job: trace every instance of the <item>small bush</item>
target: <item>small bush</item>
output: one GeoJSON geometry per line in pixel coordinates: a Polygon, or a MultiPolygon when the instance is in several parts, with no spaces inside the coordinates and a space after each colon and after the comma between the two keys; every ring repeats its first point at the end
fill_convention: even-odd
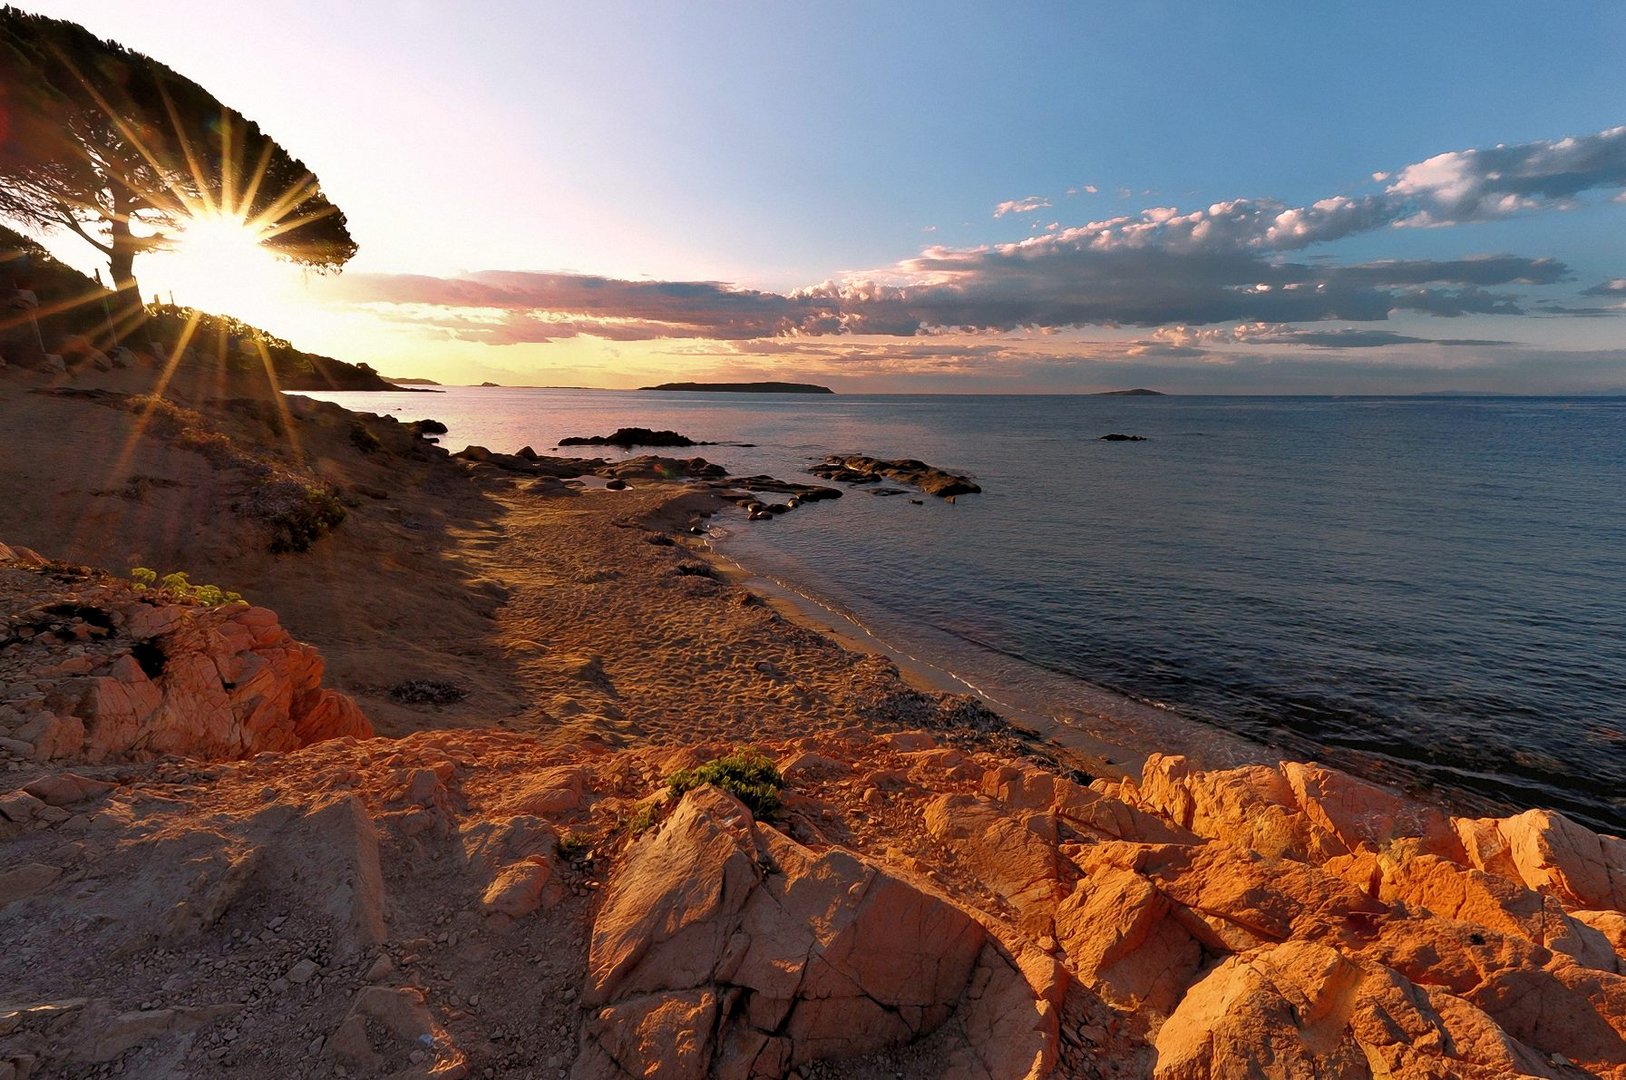
{"type": "Polygon", "coordinates": [[[633,837],[639,836],[655,824],[655,808],[653,804],[645,804],[621,822],[623,828],[633,837]]]}
{"type": "Polygon", "coordinates": [[[319,539],[342,523],[347,515],[346,508],[334,492],[324,487],[307,486],[296,478],[283,477],[259,490],[261,512],[256,515],[262,517],[271,530],[269,549],[273,554],[306,552],[319,539]]]}
{"type": "Polygon", "coordinates": [[[371,454],[383,449],[383,443],[364,423],[358,420],[352,423],[349,435],[350,442],[363,454],[371,454]]]}
{"type": "Polygon", "coordinates": [[[714,759],[698,767],[680,770],[668,778],[669,789],[676,796],[705,784],[712,784],[739,799],[758,817],[770,817],[777,811],[785,781],[769,758],[757,750],[742,750],[725,757],[714,759]]]}

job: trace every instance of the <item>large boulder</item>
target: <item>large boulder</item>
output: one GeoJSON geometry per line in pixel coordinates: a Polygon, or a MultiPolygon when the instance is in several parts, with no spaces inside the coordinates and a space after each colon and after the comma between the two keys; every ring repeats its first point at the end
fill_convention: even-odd
{"type": "Polygon", "coordinates": [[[610,882],[592,932],[584,1004],[590,1007],[576,1077],[671,1076],[780,1077],[815,1060],[864,1054],[931,1035],[962,1006],[981,1028],[1012,1031],[1011,1045],[1028,1066],[1002,1075],[1044,1075],[1053,1059],[1054,1013],[977,921],[945,897],[836,848],[817,855],[771,828],[755,823],[744,806],[716,788],[702,787],[685,795],[665,823],[639,841],[610,882]]]}

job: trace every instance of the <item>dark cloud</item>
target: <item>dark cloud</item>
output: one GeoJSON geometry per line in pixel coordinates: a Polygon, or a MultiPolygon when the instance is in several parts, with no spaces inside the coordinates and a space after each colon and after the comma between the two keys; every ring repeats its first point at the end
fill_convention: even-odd
{"type": "Polygon", "coordinates": [[[1618,278],[1603,282],[1582,291],[1581,296],[1599,296],[1603,297],[1616,296],[1626,298],[1626,278],[1618,278]]]}
{"type": "Polygon", "coordinates": [[[1435,345],[1451,347],[1495,347],[1513,344],[1505,340],[1452,338],[1432,338],[1398,334],[1383,329],[1343,328],[1322,330],[1287,328],[1274,333],[1257,335],[1245,338],[1249,343],[1287,345],[1326,349],[1373,348],[1401,345],[1435,345]]]}

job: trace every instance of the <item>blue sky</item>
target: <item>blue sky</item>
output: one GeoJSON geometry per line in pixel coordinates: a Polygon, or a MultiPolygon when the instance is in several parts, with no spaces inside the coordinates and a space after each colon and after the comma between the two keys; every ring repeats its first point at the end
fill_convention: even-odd
{"type": "Polygon", "coordinates": [[[363,252],[339,280],[188,272],[183,251],[155,259],[143,278],[258,318],[304,345],[395,372],[452,380],[635,385],[655,377],[804,377],[855,390],[1086,390],[1136,384],[1204,391],[1587,390],[1626,385],[1626,260],[1626,139],[1606,135],[1626,122],[1626,4],[1473,4],[551,4],[140,3],[66,0],[24,6],[78,22],[174,65],[259,121],[315,169],[348,216],[363,252]],[[1416,269],[1334,305],[1281,304],[1282,291],[1355,287],[1327,270],[1393,262],[1444,264],[1511,255],[1536,270],[1416,269]],[[1275,290],[1233,303],[1249,267],[1216,268],[1217,247],[1154,223],[1192,213],[1231,220],[1242,207],[1254,223],[1224,243],[1270,270],[1275,290]],[[1362,228],[1318,226],[1304,245],[1264,237],[1270,215],[1341,196],[1362,207],[1362,228]],[[1445,153],[1515,147],[1508,161],[1458,155],[1396,193],[1400,171],[1445,153]],[[1578,191],[1558,190],[1541,169],[1583,176],[1578,191]],[[1512,164],[1525,171],[1518,192],[1496,177],[1512,164]],[[1106,224],[1121,217],[1155,225],[1139,233],[1106,224]],[[1049,204],[994,215],[1001,202],[1049,204]],[[998,246],[1049,236],[1002,256],[998,246]]]}

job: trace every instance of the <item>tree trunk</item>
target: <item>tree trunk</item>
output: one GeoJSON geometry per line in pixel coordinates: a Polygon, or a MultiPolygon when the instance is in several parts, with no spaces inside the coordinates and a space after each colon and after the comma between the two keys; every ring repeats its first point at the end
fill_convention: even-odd
{"type": "Polygon", "coordinates": [[[146,315],[139,285],[133,273],[133,259],[142,246],[130,229],[130,208],[124,199],[115,190],[114,209],[111,224],[110,276],[115,293],[113,324],[120,342],[139,336],[145,339],[146,315]]]}

